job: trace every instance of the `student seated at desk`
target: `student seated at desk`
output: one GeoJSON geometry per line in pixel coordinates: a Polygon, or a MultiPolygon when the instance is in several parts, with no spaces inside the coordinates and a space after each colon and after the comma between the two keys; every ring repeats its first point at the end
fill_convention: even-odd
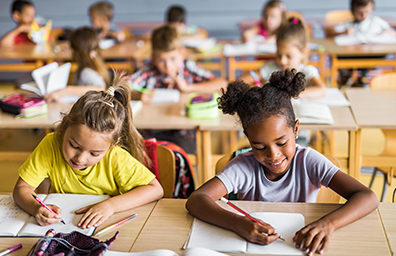
{"type": "Polygon", "coordinates": [[[130,77],[130,86],[132,90],[132,98],[141,100],[146,103],[150,102],[153,95],[150,90],[158,88],[174,88],[186,93],[193,92],[210,92],[219,90],[226,86],[226,81],[221,78],[217,78],[210,72],[198,67],[195,62],[184,58],[184,54],[178,33],[174,27],[169,25],[164,25],[154,30],[151,37],[152,51],[152,62],[148,65],[139,70],[130,77]],[[147,89],[143,93],[137,91],[141,91],[147,89]]]}
{"type": "Polygon", "coordinates": [[[208,35],[207,31],[203,29],[196,26],[188,25],[186,23],[186,11],[184,7],[180,5],[172,5],[167,9],[166,14],[166,20],[165,20],[167,24],[175,26],[177,30],[180,35],[182,40],[199,39],[203,39],[208,37],[208,35]]]}
{"type": "Polygon", "coordinates": [[[302,147],[296,144],[296,138],[299,127],[299,122],[295,117],[291,103],[291,98],[297,96],[304,88],[304,73],[288,70],[274,72],[270,78],[269,83],[262,87],[252,87],[239,80],[229,84],[226,92],[220,97],[219,106],[225,114],[238,114],[252,150],[238,155],[218,175],[207,182],[196,191],[191,194],[186,204],[186,208],[194,216],[204,221],[233,231],[250,242],[266,245],[277,240],[280,236],[273,227],[266,223],[257,224],[246,217],[234,213],[219,206],[216,201],[227,194],[237,192],[239,200],[271,201],[278,202],[315,202],[320,186],[329,187],[347,200],[345,204],[336,210],[307,225],[296,233],[293,239],[297,247],[308,251],[309,256],[317,252],[322,253],[327,247],[332,233],[339,228],[359,219],[373,211],[379,205],[375,194],[368,188],[350,176],[341,171],[326,158],[318,152],[308,147],[302,147]]]}
{"type": "MultiPolygon", "coordinates": [[[[348,35],[360,40],[362,38],[365,40],[370,38],[391,35],[395,36],[396,33],[386,21],[378,16],[372,15],[375,5],[374,0],[351,0],[350,5],[351,11],[354,19],[353,21],[338,25],[329,31],[329,35],[332,37],[340,35],[348,35]]],[[[351,70],[342,69],[340,72],[340,76],[338,84],[342,85],[357,86],[368,86],[369,83],[372,77],[367,69],[359,69],[355,76],[351,70]]],[[[382,56],[360,56],[366,58],[378,58],[382,56]]],[[[378,72],[374,72],[374,75],[377,75],[378,72]]]]}
{"type": "MultiPolygon", "coordinates": [[[[277,48],[276,57],[276,61],[267,61],[260,70],[261,80],[268,81],[272,73],[278,70],[295,69],[305,74],[305,91],[298,97],[309,98],[323,97],[326,93],[326,87],[324,83],[320,78],[317,68],[313,66],[304,64],[307,60],[309,51],[308,46],[308,40],[306,32],[302,22],[297,18],[293,17],[288,20],[288,22],[278,29],[276,41],[277,48]]],[[[250,84],[256,83],[254,80],[249,74],[241,78],[241,79],[250,84]]]]}
{"type": "Polygon", "coordinates": [[[35,8],[32,2],[25,0],[17,0],[12,3],[11,12],[13,20],[17,23],[17,27],[9,32],[2,38],[0,42],[0,46],[4,47],[5,46],[11,46],[15,44],[24,43],[28,42],[29,44],[34,42],[27,36],[31,30],[31,26],[35,19],[35,8]]]}
{"type": "Polygon", "coordinates": [[[99,51],[99,39],[97,34],[92,28],[82,27],[73,31],[70,37],[70,44],[72,51],[73,59],[78,65],[73,84],[77,85],[70,85],[63,89],[58,90],[48,94],[45,97],[47,101],[57,101],[65,96],[71,95],[80,96],[89,91],[94,90],[104,90],[110,82],[110,75],[106,65],[100,55],[99,51]]]}
{"type": "Polygon", "coordinates": [[[114,11],[113,5],[109,2],[105,1],[101,1],[94,4],[90,6],[89,11],[90,20],[93,28],[97,31],[100,40],[105,39],[115,39],[119,42],[123,42],[126,38],[126,34],[122,30],[111,23],[114,15],[113,13],[114,11]]]}
{"type": "Polygon", "coordinates": [[[162,197],[163,189],[155,177],[142,163],[148,163],[143,148],[143,139],[132,123],[129,91],[125,74],[120,73],[115,76],[112,87],[105,91],[91,91],[82,96],[73,106],[69,113],[65,115],[56,130],[45,137],[26,161],[19,169],[19,177],[13,191],[15,203],[28,213],[34,216],[40,225],[52,224],[60,221],[61,211],[56,205],[48,205],[55,213],[50,212],[35,201],[32,194],[44,179],[49,178],[51,192],[60,193],[95,194],[106,194],[112,197],[95,205],[79,209],[75,213],[83,215],[78,224],[82,228],[88,228],[99,225],[115,213],[137,207],[162,197]]]}
{"type": "Polygon", "coordinates": [[[263,42],[274,43],[276,38],[276,32],[279,27],[286,22],[286,10],[285,6],[281,1],[277,0],[271,0],[266,3],[262,11],[262,17],[258,24],[242,32],[243,42],[248,42],[252,41],[263,42]]]}
{"type": "Polygon", "coordinates": [[[354,19],[353,21],[337,25],[330,32],[330,36],[345,35],[362,36],[366,37],[375,36],[380,36],[386,34],[395,34],[393,30],[390,26],[387,21],[378,16],[372,15],[373,10],[375,5],[374,0],[350,0],[350,8],[354,19]]]}

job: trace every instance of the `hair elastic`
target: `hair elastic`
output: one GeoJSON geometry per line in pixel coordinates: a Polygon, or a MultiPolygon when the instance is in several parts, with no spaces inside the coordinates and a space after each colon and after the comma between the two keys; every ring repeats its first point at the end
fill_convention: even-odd
{"type": "Polygon", "coordinates": [[[299,24],[299,20],[296,18],[292,18],[291,22],[295,24],[299,24]]]}
{"type": "Polygon", "coordinates": [[[111,102],[106,101],[101,99],[98,100],[98,101],[103,103],[113,108],[114,108],[114,104],[111,102]]]}
{"type": "Polygon", "coordinates": [[[112,85],[111,87],[109,87],[106,91],[107,94],[109,94],[114,97],[115,89],[112,85]]]}

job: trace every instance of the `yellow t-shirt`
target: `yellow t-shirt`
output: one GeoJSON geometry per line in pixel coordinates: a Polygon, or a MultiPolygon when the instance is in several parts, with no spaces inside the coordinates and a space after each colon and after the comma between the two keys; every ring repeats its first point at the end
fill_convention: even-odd
{"type": "Polygon", "coordinates": [[[49,177],[51,181],[51,192],[56,193],[100,194],[105,194],[113,196],[125,193],[138,186],[146,185],[152,181],[155,177],[145,166],[138,161],[125,150],[118,146],[112,147],[98,163],[83,170],[78,170],[74,169],[64,160],[61,148],[55,137],[54,133],[50,133],[44,138],[29,157],[19,169],[19,176],[30,185],[36,188],[45,178],[49,177]]]}

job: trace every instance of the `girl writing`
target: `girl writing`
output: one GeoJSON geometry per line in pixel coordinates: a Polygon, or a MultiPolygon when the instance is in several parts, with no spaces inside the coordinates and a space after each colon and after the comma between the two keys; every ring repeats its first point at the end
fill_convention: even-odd
{"type": "Polygon", "coordinates": [[[191,195],[186,203],[186,207],[192,215],[205,221],[232,231],[249,241],[263,245],[271,243],[279,238],[274,228],[267,223],[257,224],[246,217],[235,214],[218,206],[215,201],[229,193],[237,193],[240,200],[292,202],[315,202],[320,186],[329,187],[347,200],[343,206],[304,227],[296,233],[293,239],[297,248],[302,248],[312,254],[316,252],[322,253],[328,245],[331,234],[337,229],[365,216],[376,208],[378,204],[378,200],[373,192],[353,178],[341,171],[322,155],[313,149],[296,145],[295,139],[299,128],[299,122],[295,117],[290,99],[297,96],[304,88],[304,74],[286,69],[274,73],[267,84],[262,87],[251,87],[243,82],[237,81],[229,84],[227,90],[221,97],[219,101],[219,106],[225,114],[238,114],[252,150],[238,155],[218,175],[207,182],[191,195]]]}
{"type": "Polygon", "coordinates": [[[262,17],[259,23],[253,27],[244,31],[243,32],[243,41],[246,42],[255,41],[268,42],[275,42],[276,34],[277,29],[286,21],[286,9],[284,5],[281,1],[277,0],[271,0],[266,3],[263,9],[262,13],[262,17]]]}
{"type": "Polygon", "coordinates": [[[75,212],[84,214],[78,224],[81,228],[88,228],[99,225],[113,214],[145,204],[162,197],[163,191],[161,186],[154,176],[141,162],[145,162],[145,157],[143,149],[143,139],[132,123],[132,113],[129,101],[129,90],[127,86],[127,77],[123,74],[117,74],[111,87],[106,91],[90,91],[83,95],[73,106],[69,113],[65,115],[54,133],[48,134],[40,143],[24,164],[19,169],[19,177],[13,191],[13,196],[16,203],[28,213],[34,216],[40,225],[47,225],[60,221],[61,209],[55,205],[48,205],[55,213],[50,212],[35,201],[31,195],[44,179],[49,178],[51,191],[57,193],[100,194],[107,194],[113,197],[95,205],[79,209],[75,212]]]}
{"type": "Polygon", "coordinates": [[[63,89],[58,90],[45,96],[47,101],[57,101],[64,96],[71,95],[81,96],[88,91],[93,90],[103,90],[110,82],[110,75],[106,66],[99,52],[99,39],[97,33],[92,28],[86,27],[82,27],[73,31],[70,37],[70,44],[73,56],[73,60],[77,63],[78,67],[76,73],[74,84],[63,89]]]}

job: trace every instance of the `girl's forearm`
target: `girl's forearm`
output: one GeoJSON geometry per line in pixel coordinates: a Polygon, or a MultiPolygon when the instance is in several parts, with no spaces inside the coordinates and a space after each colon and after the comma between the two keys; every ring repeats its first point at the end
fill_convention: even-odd
{"type": "Polygon", "coordinates": [[[376,196],[373,192],[369,190],[365,190],[355,194],[341,207],[321,218],[321,220],[327,223],[332,226],[335,230],[351,223],[369,214],[378,207],[378,200],[376,196]]]}
{"type": "Polygon", "coordinates": [[[163,194],[163,189],[156,179],[156,182],[152,182],[147,185],[137,187],[126,193],[121,195],[115,196],[106,200],[107,202],[112,204],[114,212],[119,212],[137,207],[162,198],[163,194]]]}

